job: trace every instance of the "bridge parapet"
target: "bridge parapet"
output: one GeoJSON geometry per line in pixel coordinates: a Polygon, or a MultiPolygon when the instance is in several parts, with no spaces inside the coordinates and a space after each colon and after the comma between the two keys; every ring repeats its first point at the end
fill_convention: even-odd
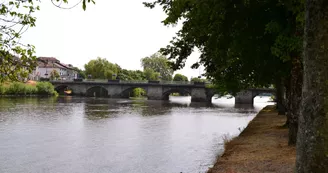
{"type": "Polygon", "coordinates": [[[80,80],[52,80],[49,82],[54,83],[67,83],[71,82],[90,83],[111,83],[130,84],[138,84],[143,83],[141,84],[152,83],[165,84],[184,85],[207,85],[212,83],[199,82],[187,81],[166,81],[162,80],[158,81],[140,80],[115,80],[97,79],[88,79],[84,80],[78,79],[80,80]]]}

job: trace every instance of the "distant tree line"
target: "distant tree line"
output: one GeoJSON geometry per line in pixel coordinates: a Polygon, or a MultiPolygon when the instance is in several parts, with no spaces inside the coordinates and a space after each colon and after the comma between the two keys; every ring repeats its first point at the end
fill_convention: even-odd
{"type": "MultiPolygon", "coordinates": [[[[108,79],[113,80],[117,79],[122,80],[136,80],[140,81],[147,80],[183,81],[189,81],[187,76],[180,74],[176,74],[172,78],[174,72],[170,65],[169,61],[166,57],[159,53],[156,53],[152,55],[141,59],[141,64],[144,70],[128,70],[123,68],[117,64],[111,63],[107,59],[98,57],[99,58],[91,60],[86,64],[84,65],[85,71],[77,68],[74,69],[79,72],[78,73],[79,78],[83,78],[84,79],[88,78],[97,79],[108,79]]],[[[191,81],[204,81],[204,79],[192,78],[191,81]]]]}

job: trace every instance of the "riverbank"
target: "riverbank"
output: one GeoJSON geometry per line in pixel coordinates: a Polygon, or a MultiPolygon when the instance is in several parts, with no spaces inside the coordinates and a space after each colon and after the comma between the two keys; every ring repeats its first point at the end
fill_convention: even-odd
{"type": "Polygon", "coordinates": [[[260,111],[258,115],[252,120],[244,131],[237,137],[225,144],[225,151],[223,155],[219,157],[213,168],[211,168],[207,173],[245,173],[270,172],[289,173],[294,172],[296,153],[295,147],[288,146],[288,129],[280,127],[286,122],[286,117],[278,114],[274,107],[275,106],[268,106],[260,111]]]}

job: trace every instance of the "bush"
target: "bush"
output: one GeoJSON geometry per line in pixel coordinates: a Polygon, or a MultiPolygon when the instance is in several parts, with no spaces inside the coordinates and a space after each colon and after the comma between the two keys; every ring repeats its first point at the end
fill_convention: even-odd
{"type": "Polygon", "coordinates": [[[57,93],[54,89],[54,87],[51,83],[47,82],[38,82],[36,86],[37,90],[37,94],[42,95],[57,95],[57,93]]]}
{"type": "Polygon", "coordinates": [[[0,95],[5,95],[7,91],[7,87],[3,85],[0,85],[0,95]]]}
{"type": "Polygon", "coordinates": [[[37,87],[36,86],[26,85],[25,88],[25,95],[34,95],[38,93],[37,87]]]}
{"type": "Polygon", "coordinates": [[[204,82],[204,83],[208,81],[205,79],[197,78],[195,77],[190,80],[193,82],[204,82]]]}
{"type": "Polygon", "coordinates": [[[11,95],[24,95],[25,93],[25,88],[26,86],[22,83],[18,82],[14,82],[10,84],[8,90],[7,88],[6,94],[11,95]]]}
{"type": "Polygon", "coordinates": [[[12,82],[14,83],[10,83],[9,86],[4,85],[0,85],[0,95],[58,95],[54,88],[52,84],[48,82],[39,82],[35,85],[37,86],[29,85],[19,82],[12,82]]]}
{"type": "Polygon", "coordinates": [[[133,88],[132,96],[135,97],[141,97],[145,95],[146,95],[146,91],[144,89],[140,88],[135,88],[134,90],[133,88]]]}

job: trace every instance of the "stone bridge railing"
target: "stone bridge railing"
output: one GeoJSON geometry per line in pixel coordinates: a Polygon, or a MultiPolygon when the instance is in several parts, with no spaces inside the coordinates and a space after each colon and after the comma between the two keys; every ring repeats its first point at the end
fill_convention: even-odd
{"type": "Polygon", "coordinates": [[[115,80],[97,79],[77,79],[73,80],[50,80],[50,82],[74,82],[99,83],[114,83],[131,84],[149,83],[155,84],[154,83],[163,84],[167,84],[184,85],[208,85],[212,84],[209,82],[202,82],[184,81],[166,81],[162,80],[158,81],[146,80],[115,80]]]}

